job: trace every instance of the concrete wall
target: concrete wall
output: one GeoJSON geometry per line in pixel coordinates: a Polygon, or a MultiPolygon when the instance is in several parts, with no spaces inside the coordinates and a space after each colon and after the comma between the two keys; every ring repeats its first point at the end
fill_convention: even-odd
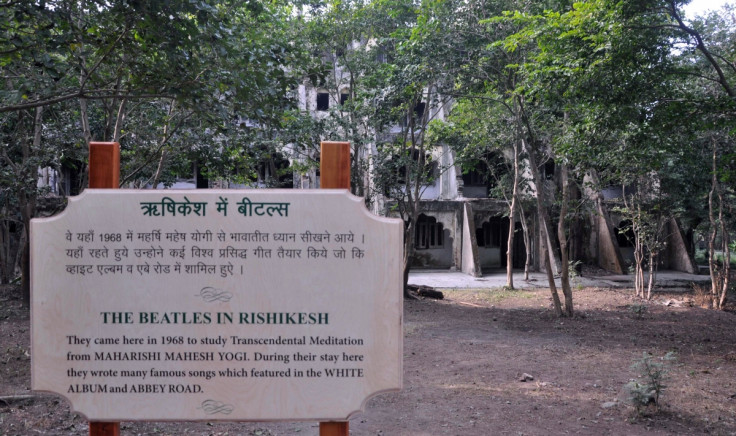
{"type": "Polygon", "coordinates": [[[451,229],[444,227],[444,246],[441,248],[431,249],[423,249],[415,250],[412,265],[413,268],[429,268],[448,269],[454,267],[453,246],[455,242],[451,229]]]}
{"type": "Polygon", "coordinates": [[[465,185],[463,188],[463,196],[467,198],[488,198],[488,191],[487,187],[483,186],[471,186],[465,185]]]}
{"type": "Polygon", "coordinates": [[[501,268],[502,264],[502,256],[506,256],[506,253],[501,253],[500,247],[478,247],[479,259],[481,266],[484,270],[497,269],[501,268]]]}

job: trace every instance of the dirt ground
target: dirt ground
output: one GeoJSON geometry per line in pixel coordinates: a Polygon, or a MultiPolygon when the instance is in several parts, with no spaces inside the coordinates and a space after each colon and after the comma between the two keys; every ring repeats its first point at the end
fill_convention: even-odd
{"type": "MultiPolygon", "coordinates": [[[[401,392],[380,395],[368,401],[365,412],[351,418],[350,429],[353,435],[700,435],[736,435],[736,314],[693,307],[666,306],[664,302],[682,301],[686,294],[657,294],[654,301],[644,303],[634,298],[632,290],[587,288],[574,291],[577,316],[571,319],[557,319],[552,314],[548,289],[513,290],[485,289],[445,290],[445,300],[422,299],[405,302],[404,387],[401,392]],[[670,363],[659,411],[640,416],[626,402],[621,387],[640,374],[631,365],[647,351],[658,358],[670,351],[676,352],[677,360],[670,363]]],[[[29,318],[13,288],[0,288],[0,435],[88,435],[87,422],[71,411],[63,398],[46,395],[33,395],[30,391],[29,318]]],[[[275,423],[193,423],[123,422],[122,435],[317,435],[317,422],[275,423]]]]}

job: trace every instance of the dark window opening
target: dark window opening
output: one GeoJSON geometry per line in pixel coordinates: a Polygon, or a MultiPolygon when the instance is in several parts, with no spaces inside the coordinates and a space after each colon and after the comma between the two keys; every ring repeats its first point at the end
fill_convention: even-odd
{"type": "Polygon", "coordinates": [[[420,215],[417,221],[415,233],[415,247],[417,250],[443,248],[444,246],[444,229],[442,224],[437,222],[435,218],[420,214],[420,215]]]}
{"type": "Polygon", "coordinates": [[[543,168],[544,176],[546,180],[550,180],[553,179],[555,171],[555,165],[554,161],[550,158],[545,163],[543,168]]]}
{"type": "Polygon", "coordinates": [[[60,195],[75,196],[81,192],[81,188],[82,176],[81,171],[83,171],[84,165],[78,161],[71,160],[69,161],[62,162],[62,170],[61,172],[62,178],[60,195]]]}
{"type": "Polygon", "coordinates": [[[340,105],[344,105],[350,98],[350,96],[348,92],[342,92],[340,95],[340,105]]]}
{"type": "Polygon", "coordinates": [[[422,118],[423,118],[426,106],[427,105],[423,102],[419,102],[414,108],[414,112],[417,122],[421,122],[422,118]]]}
{"type": "Polygon", "coordinates": [[[293,172],[290,166],[289,160],[285,158],[278,153],[275,153],[274,155],[261,161],[257,166],[258,177],[259,181],[270,187],[279,188],[293,188],[293,172]]]}
{"type": "Polygon", "coordinates": [[[504,158],[501,153],[494,151],[487,151],[480,159],[474,163],[463,165],[463,171],[462,178],[464,186],[491,187],[496,184],[494,181],[499,179],[509,171],[504,158]]]}
{"type": "Polygon", "coordinates": [[[632,222],[629,220],[622,220],[619,224],[615,229],[617,242],[620,248],[634,247],[635,236],[633,231],[632,222]]]}
{"type": "Polygon", "coordinates": [[[327,111],[329,108],[329,93],[319,92],[317,94],[317,99],[316,101],[317,105],[316,110],[319,111],[327,111]]]}
{"type": "Polygon", "coordinates": [[[207,169],[202,163],[194,161],[194,168],[196,189],[209,189],[209,180],[207,176],[207,169]]]}
{"type": "MultiPolygon", "coordinates": [[[[419,165],[422,164],[422,170],[426,172],[426,176],[422,176],[424,180],[431,183],[431,180],[427,180],[435,177],[439,170],[437,162],[432,160],[430,154],[425,154],[422,162],[420,162],[420,154],[419,150],[415,150],[411,151],[407,151],[407,156],[411,156],[412,163],[403,164],[398,169],[398,173],[397,182],[402,184],[406,182],[407,165],[413,165],[411,168],[415,171],[419,171],[419,165]]],[[[396,155],[393,159],[399,159],[396,155]]]]}
{"type": "Polygon", "coordinates": [[[502,217],[491,217],[488,221],[483,223],[481,228],[476,229],[476,233],[477,243],[479,247],[495,248],[501,246],[502,232],[502,217]]]}
{"type": "Polygon", "coordinates": [[[467,172],[462,175],[463,182],[465,186],[486,186],[487,182],[487,175],[482,172],[475,169],[471,169],[471,170],[467,172]]]}

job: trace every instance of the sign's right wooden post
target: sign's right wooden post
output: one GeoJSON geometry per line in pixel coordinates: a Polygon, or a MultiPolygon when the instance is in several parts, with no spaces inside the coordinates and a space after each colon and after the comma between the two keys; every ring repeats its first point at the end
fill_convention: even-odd
{"type": "MultiPolygon", "coordinates": [[[[350,146],[349,142],[321,142],[320,165],[320,189],[350,189],[350,146]]],[[[320,436],[349,436],[349,421],[339,421],[337,422],[320,422],[320,436]]]]}

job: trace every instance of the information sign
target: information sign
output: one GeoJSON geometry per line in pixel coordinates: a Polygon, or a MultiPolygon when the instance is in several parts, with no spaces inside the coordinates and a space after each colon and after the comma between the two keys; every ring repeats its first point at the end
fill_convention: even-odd
{"type": "Polygon", "coordinates": [[[302,191],[276,190],[143,191],[142,190],[90,190],[70,199],[67,209],[59,216],[31,221],[32,313],[32,389],[58,393],[69,399],[75,409],[93,421],[147,420],[345,420],[375,394],[400,389],[402,369],[402,222],[369,214],[361,199],[341,190],[302,191]]]}

